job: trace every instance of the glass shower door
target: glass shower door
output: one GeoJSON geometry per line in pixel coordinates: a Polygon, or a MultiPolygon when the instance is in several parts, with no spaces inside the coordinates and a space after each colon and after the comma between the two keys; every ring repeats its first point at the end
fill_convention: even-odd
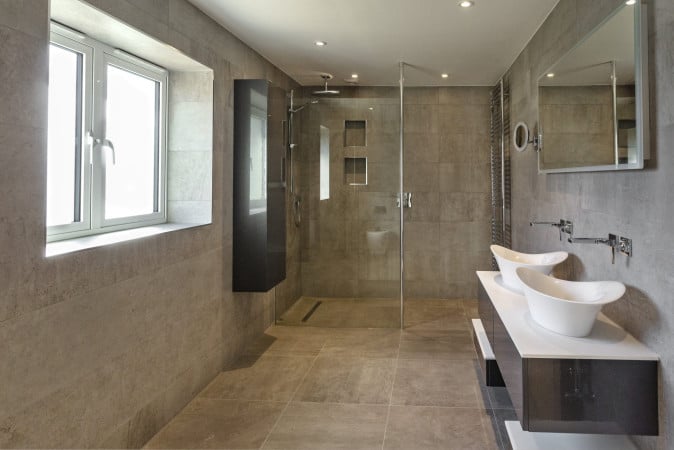
{"type": "Polygon", "coordinates": [[[396,87],[340,87],[338,96],[312,96],[313,89],[305,89],[300,99],[304,107],[293,115],[294,131],[293,162],[297,194],[301,199],[301,223],[296,227],[299,243],[295,260],[290,248],[288,274],[299,271],[300,294],[296,300],[277,301],[277,323],[310,326],[366,328],[378,327],[397,328],[401,326],[401,286],[400,277],[401,221],[399,195],[401,182],[400,131],[400,90],[396,87]]]}

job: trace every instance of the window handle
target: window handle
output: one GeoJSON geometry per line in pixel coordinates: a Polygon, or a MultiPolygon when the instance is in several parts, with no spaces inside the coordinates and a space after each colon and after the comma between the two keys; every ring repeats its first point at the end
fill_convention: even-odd
{"type": "Polygon", "coordinates": [[[94,144],[101,147],[110,149],[111,151],[112,157],[112,161],[113,165],[116,165],[116,154],[114,146],[112,142],[108,139],[105,139],[97,138],[95,139],[94,140],[94,144]]]}

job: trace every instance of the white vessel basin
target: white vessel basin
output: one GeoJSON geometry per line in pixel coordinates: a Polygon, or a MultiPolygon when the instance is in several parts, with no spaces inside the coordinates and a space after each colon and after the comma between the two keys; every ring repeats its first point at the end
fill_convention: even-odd
{"type": "Polygon", "coordinates": [[[516,268],[516,273],[521,281],[524,288],[524,294],[533,320],[543,327],[560,334],[575,337],[582,337],[590,334],[597,316],[603,305],[613,302],[621,298],[625,291],[625,287],[622,283],[613,281],[579,282],[560,280],[525,267],[516,268]]]}
{"type": "Polygon", "coordinates": [[[523,293],[523,287],[521,282],[515,272],[518,267],[526,267],[545,274],[549,274],[554,266],[562,262],[568,257],[568,253],[561,251],[537,254],[529,254],[517,252],[498,245],[491,245],[490,248],[496,260],[499,267],[504,285],[510,289],[518,293],[523,293]]]}

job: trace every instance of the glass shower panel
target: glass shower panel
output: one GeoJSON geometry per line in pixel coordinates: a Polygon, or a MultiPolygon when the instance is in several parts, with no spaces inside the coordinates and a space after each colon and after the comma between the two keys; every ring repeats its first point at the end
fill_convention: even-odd
{"type": "Polygon", "coordinates": [[[304,106],[290,120],[295,126],[290,138],[294,141],[292,161],[298,195],[301,199],[301,220],[299,226],[299,259],[301,294],[293,304],[277,302],[277,322],[285,324],[334,327],[400,327],[400,209],[397,203],[400,181],[400,100],[398,87],[339,87],[340,95],[312,97],[312,89],[306,89],[300,97],[304,106]]]}

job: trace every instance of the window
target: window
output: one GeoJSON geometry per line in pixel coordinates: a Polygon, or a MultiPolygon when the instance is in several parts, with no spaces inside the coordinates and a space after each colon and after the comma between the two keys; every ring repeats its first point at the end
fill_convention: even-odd
{"type": "Polygon", "coordinates": [[[49,64],[48,157],[47,174],[47,238],[51,241],[166,222],[166,123],[167,71],[88,37],[74,35],[65,28],[52,24],[49,64]]]}
{"type": "Polygon", "coordinates": [[[330,198],[330,130],[326,127],[320,124],[320,162],[319,179],[320,183],[319,192],[319,200],[325,200],[330,198]]]}

